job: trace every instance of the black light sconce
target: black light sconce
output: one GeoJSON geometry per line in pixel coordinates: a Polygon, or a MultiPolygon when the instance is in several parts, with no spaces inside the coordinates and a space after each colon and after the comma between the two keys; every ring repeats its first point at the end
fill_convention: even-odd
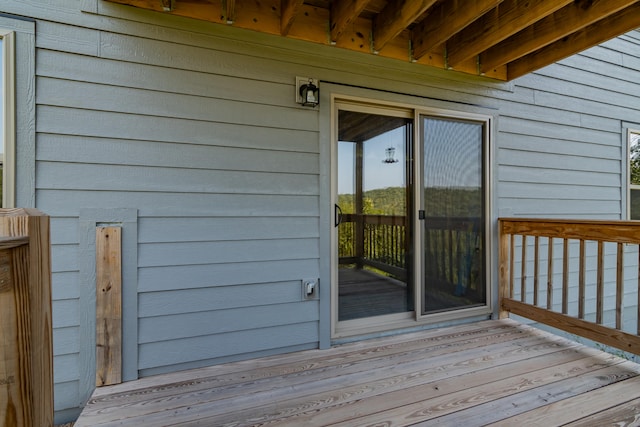
{"type": "Polygon", "coordinates": [[[318,83],[317,79],[300,77],[296,77],[296,102],[304,106],[314,107],[319,104],[319,92],[318,83]]]}

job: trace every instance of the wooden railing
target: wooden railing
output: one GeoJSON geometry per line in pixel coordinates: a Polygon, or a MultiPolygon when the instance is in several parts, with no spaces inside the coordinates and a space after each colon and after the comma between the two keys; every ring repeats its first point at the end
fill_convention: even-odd
{"type": "MultiPolygon", "coordinates": [[[[401,280],[407,280],[407,257],[411,252],[410,241],[406,235],[407,220],[406,216],[343,214],[340,226],[339,260],[341,264],[355,264],[361,267],[365,265],[373,267],[392,275],[401,280]]],[[[484,287],[470,281],[468,271],[473,257],[483,249],[481,218],[453,217],[428,217],[421,221],[425,228],[423,255],[425,262],[425,273],[430,283],[443,285],[460,284],[479,295],[484,295],[484,287]]]]}
{"type": "Polygon", "coordinates": [[[500,317],[506,317],[511,313],[632,353],[640,354],[640,274],[639,269],[640,221],[570,221],[566,220],[499,218],[499,263],[500,317]],[[634,320],[633,331],[623,331],[625,311],[634,320]],[[631,258],[633,268],[631,278],[625,280],[625,258],[631,258]],[[561,249],[561,256],[554,256],[555,249],[561,249]],[[605,319],[606,314],[612,314],[610,322],[605,319]]]}
{"type": "Polygon", "coordinates": [[[34,209],[0,209],[0,420],[1,426],[19,426],[30,427],[51,426],[53,422],[53,362],[51,276],[49,217],[34,209]]]}
{"type": "Polygon", "coordinates": [[[406,216],[343,214],[340,232],[345,234],[344,244],[340,246],[339,255],[341,264],[358,264],[359,266],[368,265],[402,279],[406,279],[406,268],[407,240],[405,235],[406,225],[406,216]]]}

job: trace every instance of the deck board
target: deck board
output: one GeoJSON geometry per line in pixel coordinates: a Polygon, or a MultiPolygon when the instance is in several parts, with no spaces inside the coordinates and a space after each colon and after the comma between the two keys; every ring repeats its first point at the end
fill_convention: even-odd
{"type": "Polygon", "coordinates": [[[509,320],[501,320],[426,331],[342,345],[328,350],[313,350],[215,366],[143,379],[138,381],[97,389],[75,426],[145,425],[264,426],[445,425],[526,425],[543,421],[546,427],[574,422],[578,425],[598,424],[609,418],[632,419],[640,404],[640,366],[620,358],[509,320]]]}

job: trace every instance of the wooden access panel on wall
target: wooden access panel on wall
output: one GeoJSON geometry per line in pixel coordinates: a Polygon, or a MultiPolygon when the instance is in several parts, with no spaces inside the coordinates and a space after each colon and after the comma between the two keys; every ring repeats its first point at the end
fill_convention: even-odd
{"type": "Polygon", "coordinates": [[[101,386],[122,383],[122,268],[121,245],[121,227],[96,227],[96,385],[101,386]]]}

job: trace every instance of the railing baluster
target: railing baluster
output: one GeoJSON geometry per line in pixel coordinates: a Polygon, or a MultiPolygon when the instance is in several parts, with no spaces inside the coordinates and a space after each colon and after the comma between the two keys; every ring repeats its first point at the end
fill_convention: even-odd
{"type": "Polygon", "coordinates": [[[508,317],[510,312],[600,343],[640,355],[640,223],[632,221],[529,219],[508,218],[499,220],[500,232],[499,264],[500,278],[500,318],[508,317]],[[633,262],[637,262],[637,283],[634,290],[638,295],[635,301],[625,303],[625,249],[626,244],[634,244],[638,254],[633,262]],[[537,304],[542,288],[538,289],[540,253],[538,236],[548,239],[547,306],[537,304]],[[562,278],[562,302],[558,301],[554,304],[553,285],[554,275],[554,240],[563,239],[562,278]],[[527,243],[529,236],[535,237],[534,274],[534,304],[528,303],[526,277],[527,243]],[[515,235],[522,236],[518,243],[522,242],[522,267],[521,297],[515,299],[513,277],[515,235]],[[571,240],[579,241],[579,271],[575,278],[570,272],[571,240]],[[610,263],[605,258],[607,248],[616,244],[615,284],[605,269],[610,263]],[[633,332],[624,332],[626,315],[625,306],[629,308],[635,303],[634,313],[637,317],[633,332]],[[578,292],[578,316],[568,314],[572,309],[569,302],[570,284],[576,285],[578,292]],[[613,304],[605,304],[605,296],[615,292],[615,326],[613,322],[613,304]],[[587,304],[586,299],[591,288],[595,294],[594,306],[587,304]],[[596,277],[589,279],[586,274],[595,266],[596,277]],[[588,254],[596,244],[597,254],[588,254]],[[595,321],[584,319],[591,316],[595,317],[595,321]]]}
{"type": "Polygon", "coordinates": [[[515,260],[514,262],[515,256],[515,235],[511,233],[510,238],[510,244],[509,267],[509,298],[513,298],[514,294],[514,268],[515,260]]]}
{"type": "Polygon", "coordinates": [[[578,317],[584,320],[585,310],[586,288],[585,283],[586,257],[585,252],[585,242],[582,238],[580,241],[579,270],[579,280],[578,313],[578,317]]]}
{"type": "Polygon", "coordinates": [[[568,311],[568,307],[569,275],[569,248],[568,239],[564,237],[563,242],[563,276],[562,299],[562,313],[567,315],[568,311]]]}
{"type": "Polygon", "coordinates": [[[513,234],[509,235],[505,233],[504,227],[504,223],[499,223],[499,249],[498,247],[499,255],[499,290],[500,303],[499,310],[499,318],[504,318],[508,317],[508,311],[504,309],[502,303],[513,295],[509,293],[510,285],[509,281],[510,275],[510,267],[512,258],[508,258],[512,251],[509,246],[510,242],[513,244],[513,234]]]}
{"type": "Polygon", "coordinates": [[[539,236],[535,236],[534,243],[535,246],[534,251],[534,286],[533,305],[538,306],[539,280],[539,236]]]}
{"type": "Polygon", "coordinates": [[[597,284],[596,317],[596,324],[602,324],[603,322],[604,286],[604,244],[602,241],[598,241],[597,269],[597,284]]]}
{"type": "Polygon", "coordinates": [[[617,262],[616,285],[616,329],[622,329],[622,309],[624,290],[624,259],[623,244],[618,242],[617,247],[617,262]]]}
{"type": "Polygon", "coordinates": [[[549,236],[548,241],[548,253],[547,284],[547,309],[551,310],[553,302],[553,238],[549,236]]]}
{"type": "Polygon", "coordinates": [[[524,302],[526,301],[526,264],[527,242],[527,235],[522,235],[522,251],[521,264],[522,262],[521,269],[521,301],[524,302]]]}
{"type": "Polygon", "coordinates": [[[439,271],[440,270],[439,279],[446,281],[447,276],[446,252],[446,236],[447,234],[445,230],[441,230],[440,250],[442,261],[439,271]]]}
{"type": "Polygon", "coordinates": [[[454,282],[454,262],[453,249],[454,241],[453,230],[449,226],[448,235],[448,249],[449,255],[448,259],[449,263],[448,276],[447,278],[450,283],[454,282]]]}

